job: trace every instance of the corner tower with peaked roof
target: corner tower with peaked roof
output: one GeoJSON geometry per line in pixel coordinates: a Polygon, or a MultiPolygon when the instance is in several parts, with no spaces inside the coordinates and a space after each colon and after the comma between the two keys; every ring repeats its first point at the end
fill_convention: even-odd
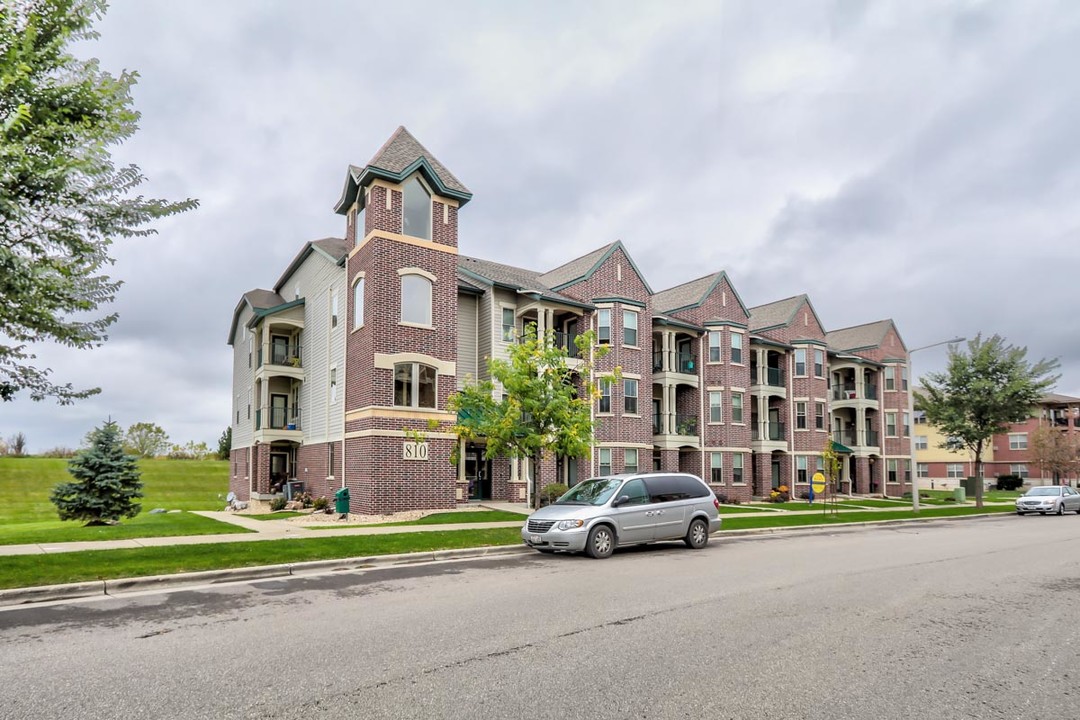
{"type": "Polygon", "coordinates": [[[447,409],[447,399],[456,390],[457,320],[458,210],[472,197],[467,188],[404,128],[400,127],[364,167],[350,166],[336,212],[346,216],[346,236],[352,243],[346,268],[348,288],[345,390],[345,475],[355,508],[367,513],[384,513],[420,507],[451,508],[463,498],[456,473],[449,462],[454,439],[450,429],[456,419],[447,409]]]}

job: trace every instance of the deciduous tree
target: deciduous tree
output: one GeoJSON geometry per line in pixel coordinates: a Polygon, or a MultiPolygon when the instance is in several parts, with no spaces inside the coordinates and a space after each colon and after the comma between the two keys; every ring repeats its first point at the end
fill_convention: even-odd
{"type": "Polygon", "coordinates": [[[126,451],[141,457],[151,458],[163,453],[169,448],[169,437],[165,430],[156,424],[141,421],[130,426],[125,434],[124,443],[126,451]]]}
{"type": "Polygon", "coordinates": [[[465,442],[485,438],[485,458],[504,455],[535,460],[532,484],[534,503],[538,501],[540,482],[537,460],[545,453],[577,458],[587,456],[591,449],[595,425],[591,410],[598,393],[593,371],[594,362],[608,352],[608,346],[595,346],[593,331],[582,333],[575,341],[583,362],[576,368],[569,367],[567,350],[555,343],[552,331],[538,339],[535,326],[529,326],[519,342],[511,344],[508,359],[489,358],[488,369],[492,379],[469,384],[450,398],[449,408],[459,414],[454,431],[465,442]],[[501,387],[502,397],[496,400],[496,381],[501,387]]]}
{"type": "Polygon", "coordinates": [[[34,366],[32,344],[49,341],[77,348],[95,348],[107,339],[106,331],[117,315],[97,315],[99,307],[112,301],[120,284],[101,271],[113,261],[108,252],[114,239],[152,234],[151,221],[196,207],[196,201],[170,202],[132,194],[145,179],[137,166],[115,167],[111,150],[135,132],[140,114],[133,109],[131,91],[138,74],[124,71],[117,78],[101,70],[96,59],[77,59],[68,48],[75,42],[97,37],[91,26],[105,13],[103,0],[0,0],[0,399],[11,401],[20,390],[27,390],[34,401],[54,396],[62,405],[98,392],[52,382],[49,369],[34,366]]]}
{"type": "Polygon", "coordinates": [[[119,521],[123,517],[134,517],[141,509],[138,499],[142,497],[142,485],[136,457],[125,453],[122,444],[120,430],[115,422],[108,421],[90,433],[91,445],[69,461],[68,470],[76,481],[58,484],[52,492],[50,499],[57,507],[61,520],[81,520],[90,525],[119,521]]]}
{"type": "Polygon", "coordinates": [[[1029,437],[1030,454],[1035,463],[1039,465],[1044,474],[1050,474],[1056,481],[1063,482],[1080,474],[1080,440],[1076,433],[1067,432],[1052,426],[1041,426],[1033,431],[1029,437]]]}
{"type": "Polygon", "coordinates": [[[968,342],[966,351],[950,346],[947,366],[944,372],[929,373],[923,377],[923,391],[916,391],[916,405],[925,412],[929,423],[937,427],[948,440],[942,447],[966,447],[974,456],[976,478],[975,498],[977,507],[982,507],[984,490],[982,454],[993,435],[1005,432],[1010,424],[1023,421],[1028,418],[1040,399],[1054,384],[1059,377],[1053,372],[1059,367],[1057,359],[1031,362],[1027,359],[1027,348],[1009,345],[997,334],[983,341],[981,334],[968,342]]]}

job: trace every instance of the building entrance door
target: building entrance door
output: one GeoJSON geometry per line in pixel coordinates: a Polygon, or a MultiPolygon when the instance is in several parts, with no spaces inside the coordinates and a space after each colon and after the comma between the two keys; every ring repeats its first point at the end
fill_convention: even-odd
{"type": "Polygon", "coordinates": [[[468,499],[472,501],[488,500],[492,499],[491,492],[490,461],[483,460],[483,450],[466,450],[465,459],[465,473],[468,484],[468,499]]]}
{"type": "Polygon", "coordinates": [[[270,452],[270,492],[275,493],[282,492],[284,484],[290,476],[289,471],[289,454],[285,452],[270,452]]]}
{"type": "Polygon", "coordinates": [[[774,457],[771,463],[771,486],[774,490],[780,487],[781,483],[781,464],[779,459],[774,457]]]}

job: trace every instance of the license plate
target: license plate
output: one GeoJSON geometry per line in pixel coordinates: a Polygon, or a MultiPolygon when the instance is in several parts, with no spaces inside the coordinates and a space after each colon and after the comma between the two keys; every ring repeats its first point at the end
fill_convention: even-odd
{"type": "Polygon", "coordinates": [[[531,535],[530,538],[530,543],[535,544],[539,544],[543,541],[539,535],[531,535]]]}

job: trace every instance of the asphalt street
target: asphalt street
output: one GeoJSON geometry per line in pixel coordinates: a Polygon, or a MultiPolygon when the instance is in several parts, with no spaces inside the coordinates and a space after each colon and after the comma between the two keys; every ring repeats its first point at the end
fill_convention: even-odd
{"type": "Polygon", "coordinates": [[[625,550],[604,561],[540,554],[431,564],[0,610],[0,718],[662,718],[995,718],[1056,719],[1080,716],[1080,515],[1058,517],[998,517],[738,539],[717,538],[702,552],[671,544],[625,550]]]}

